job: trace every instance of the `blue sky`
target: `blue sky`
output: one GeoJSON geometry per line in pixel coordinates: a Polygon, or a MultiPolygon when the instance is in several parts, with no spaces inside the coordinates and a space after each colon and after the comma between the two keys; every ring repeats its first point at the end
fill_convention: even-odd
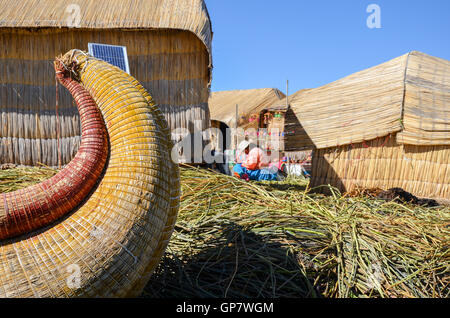
{"type": "Polygon", "coordinates": [[[289,79],[289,94],[293,93],[300,89],[318,87],[361,70],[374,66],[411,51],[416,50],[432,55],[450,60],[450,0],[444,0],[318,0],[205,0],[211,17],[214,35],[213,44],[213,74],[212,91],[274,87],[286,92],[286,79],[289,79]],[[380,9],[381,28],[367,28],[367,19],[373,12],[367,13],[366,9],[371,4],[377,4],[380,9]]]}

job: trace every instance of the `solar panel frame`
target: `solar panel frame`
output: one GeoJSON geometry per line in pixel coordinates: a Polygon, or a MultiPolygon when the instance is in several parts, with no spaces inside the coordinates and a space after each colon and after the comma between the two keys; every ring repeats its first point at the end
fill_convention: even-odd
{"type": "Polygon", "coordinates": [[[95,57],[103,60],[113,65],[118,67],[127,73],[130,74],[127,50],[125,46],[112,45],[108,44],[98,43],[88,43],[88,50],[89,54],[95,57]],[[118,54],[118,48],[121,52],[121,54],[118,54]]]}

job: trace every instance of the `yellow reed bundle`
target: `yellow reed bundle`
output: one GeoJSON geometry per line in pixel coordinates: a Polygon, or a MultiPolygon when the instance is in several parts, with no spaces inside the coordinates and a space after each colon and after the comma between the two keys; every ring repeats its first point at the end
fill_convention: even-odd
{"type": "Polygon", "coordinates": [[[107,63],[93,58],[78,50],[71,50],[62,59],[97,103],[105,122],[109,138],[110,152],[105,172],[97,187],[81,206],[64,219],[43,229],[15,239],[1,242],[0,249],[0,297],[119,297],[139,295],[164,251],[172,232],[178,210],[180,189],[178,166],[172,162],[170,156],[171,144],[167,126],[160,112],[148,94],[132,77],[107,63]]]}

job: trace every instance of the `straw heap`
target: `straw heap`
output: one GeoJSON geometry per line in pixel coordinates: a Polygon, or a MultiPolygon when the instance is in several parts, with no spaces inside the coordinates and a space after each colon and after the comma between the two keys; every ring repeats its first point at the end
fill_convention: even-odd
{"type": "Polygon", "coordinates": [[[16,190],[25,188],[43,181],[48,179],[55,175],[59,171],[46,167],[23,167],[19,168],[13,167],[9,167],[6,169],[0,169],[0,193],[4,193],[11,192],[16,190]]]}
{"type": "Polygon", "coordinates": [[[351,197],[343,196],[332,187],[332,196],[313,194],[304,180],[291,179],[281,183],[246,183],[234,178],[200,170],[183,169],[181,177],[183,193],[180,211],[175,231],[164,259],[144,291],[143,297],[450,297],[450,267],[450,207],[427,208],[371,199],[364,196],[351,197]]]}
{"type": "MultiPolygon", "coordinates": [[[[329,197],[312,193],[305,179],[292,179],[279,183],[246,183],[234,178],[203,170],[181,168],[181,176],[183,193],[180,211],[174,233],[162,262],[155,272],[141,297],[368,297],[449,297],[450,247],[450,207],[427,208],[369,199],[380,191],[362,189],[341,196],[336,190],[329,197]]],[[[22,170],[0,171],[0,185],[4,174],[30,173],[22,170]]]]}

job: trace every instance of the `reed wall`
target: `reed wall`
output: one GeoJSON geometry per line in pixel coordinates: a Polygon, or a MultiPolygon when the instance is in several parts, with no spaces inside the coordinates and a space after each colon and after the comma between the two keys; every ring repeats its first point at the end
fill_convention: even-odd
{"type": "Polygon", "coordinates": [[[315,149],[313,154],[311,187],[329,184],[338,188],[342,191],[350,191],[357,187],[388,189],[394,187],[399,187],[419,197],[423,197],[446,200],[450,199],[450,164],[448,160],[450,156],[450,146],[441,145],[421,146],[396,143],[396,133],[389,136],[379,138],[366,142],[322,149],[315,149]]]}
{"type": "Polygon", "coordinates": [[[253,116],[257,117],[262,110],[270,106],[284,98],[285,96],[282,92],[274,88],[264,88],[260,89],[256,89],[236,90],[212,92],[209,99],[209,106],[211,114],[211,119],[221,121],[233,129],[236,125],[236,121],[237,119],[237,126],[245,128],[258,128],[259,121],[252,121],[253,116]],[[236,119],[236,105],[238,105],[238,118],[236,119]]]}
{"type": "Polygon", "coordinates": [[[267,126],[267,131],[271,134],[273,139],[276,139],[277,146],[279,151],[284,152],[285,148],[284,139],[285,141],[284,133],[285,117],[286,113],[284,112],[277,112],[281,114],[281,117],[275,117],[274,112],[269,112],[273,115],[272,116],[268,121],[267,126]]]}
{"type": "Polygon", "coordinates": [[[173,30],[67,29],[46,28],[35,29],[0,28],[0,107],[0,162],[27,165],[34,165],[41,163],[52,167],[68,163],[76,153],[80,142],[80,125],[78,113],[70,95],[61,87],[56,88],[55,76],[52,63],[56,56],[73,48],[87,50],[88,42],[94,42],[126,46],[128,55],[131,75],[143,84],[163,111],[171,129],[186,128],[191,132],[209,127],[209,114],[208,105],[210,73],[209,67],[210,63],[209,54],[203,42],[192,32],[173,30]]]}

